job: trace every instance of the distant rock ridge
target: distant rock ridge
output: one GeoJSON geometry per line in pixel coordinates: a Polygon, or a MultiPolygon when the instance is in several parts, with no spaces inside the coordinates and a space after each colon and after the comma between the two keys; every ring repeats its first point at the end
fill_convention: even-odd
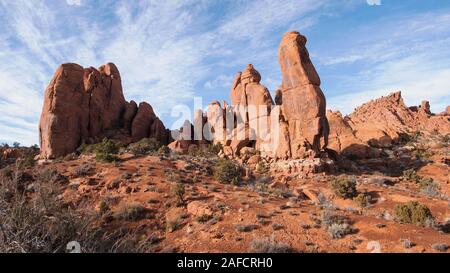
{"type": "Polygon", "coordinates": [[[103,65],[97,69],[92,67],[84,68],[77,64],[67,63],[59,66],[45,91],[44,100],[39,126],[41,157],[46,159],[64,156],[75,151],[83,143],[96,143],[104,137],[114,138],[126,143],[139,140],[145,137],[154,137],[166,145],[170,140],[170,133],[154,113],[152,107],[144,102],[138,105],[133,101],[127,102],[124,97],[123,93],[120,73],[116,66],[111,63],[103,65]]]}
{"type": "Polygon", "coordinates": [[[420,106],[407,107],[404,102],[400,91],[368,102],[356,108],[354,112],[344,117],[338,112],[328,111],[327,116],[330,123],[330,139],[328,148],[332,149],[345,154],[361,158],[366,157],[373,157],[379,154],[370,147],[379,148],[387,147],[400,140],[405,140],[408,136],[417,132],[427,135],[433,133],[444,135],[450,134],[450,115],[445,112],[438,115],[431,113],[430,106],[428,101],[423,101],[420,106]]]}

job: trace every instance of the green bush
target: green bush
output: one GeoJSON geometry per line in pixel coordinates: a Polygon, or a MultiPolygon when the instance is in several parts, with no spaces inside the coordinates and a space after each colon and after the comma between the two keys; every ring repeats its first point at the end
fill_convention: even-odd
{"type": "Polygon", "coordinates": [[[221,151],[222,147],[223,146],[219,143],[220,144],[209,144],[193,145],[188,149],[188,153],[190,156],[197,157],[215,157],[221,151]]]}
{"type": "Polygon", "coordinates": [[[164,156],[169,155],[171,151],[169,147],[165,145],[164,145],[159,148],[157,153],[159,154],[157,155],[164,156]]]}
{"type": "Polygon", "coordinates": [[[416,201],[411,201],[405,204],[400,204],[396,205],[394,209],[394,213],[396,220],[402,223],[406,223],[415,224],[421,226],[430,226],[433,221],[433,217],[429,208],[422,204],[416,201]]]}
{"type": "Polygon", "coordinates": [[[403,172],[403,177],[404,177],[416,183],[421,193],[429,197],[433,197],[439,195],[440,193],[440,188],[438,184],[434,182],[432,178],[424,177],[418,175],[413,169],[410,169],[403,172]]]}
{"type": "Polygon", "coordinates": [[[97,160],[107,162],[113,162],[117,160],[119,158],[115,155],[119,152],[120,146],[119,144],[109,139],[105,138],[100,143],[93,145],[93,151],[95,152],[97,160]]]}
{"type": "Polygon", "coordinates": [[[185,201],[184,202],[185,187],[183,184],[179,183],[176,184],[176,185],[171,188],[171,194],[175,197],[176,201],[176,205],[179,206],[184,205],[185,201]]]}
{"type": "Polygon", "coordinates": [[[145,155],[155,153],[160,149],[161,145],[159,141],[158,141],[154,138],[144,138],[137,142],[133,143],[128,146],[128,150],[135,155],[145,155]]]}
{"type": "Polygon", "coordinates": [[[407,179],[415,182],[419,180],[420,178],[419,174],[418,176],[415,170],[413,169],[408,169],[404,171],[403,172],[403,177],[407,179]]]}
{"type": "Polygon", "coordinates": [[[335,178],[330,182],[330,186],[339,197],[346,199],[350,199],[356,197],[358,193],[357,194],[356,184],[356,180],[354,177],[350,177],[343,175],[340,176],[335,178]]]}
{"type": "Polygon", "coordinates": [[[268,165],[267,165],[265,161],[259,161],[256,166],[256,172],[260,174],[265,174],[270,171],[268,170],[270,169],[268,165]]]}
{"type": "Polygon", "coordinates": [[[240,178],[242,173],[242,167],[232,161],[228,160],[220,160],[216,167],[214,171],[214,176],[220,183],[225,184],[238,184],[240,178]]]}
{"type": "Polygon", "coordinates": [[[371,195],[370,195],[367,193],[360,193],[353,199],[361,208],[365,208],[369,206],[372,200],[371,195]]]}

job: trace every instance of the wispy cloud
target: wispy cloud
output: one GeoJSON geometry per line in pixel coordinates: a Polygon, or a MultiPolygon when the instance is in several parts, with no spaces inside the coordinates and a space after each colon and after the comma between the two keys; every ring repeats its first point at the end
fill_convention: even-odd
{"type": "Polygon", "coordinates": [[[75,6],[80,6],[81,4],[81,0],[66,0],[66,2],[68,5],[75,6]]]}
{"type": "Polygon", "coordinates": [[[417,105],[423,100],[429,100],[433,111],[438,112],[442,111],[450,102],[450,83],[448,79],[450,68],[450,19],[448,11],[431,12],[410,14],[406,17],[384,18],[373,23],[362,27],[351,34],[351,38],[344,35],[332,55],[319,57],[321,66],[336,67],[345,67],[346,71],[353,70],[353,74],[346,73],[339,85],[333,88],[340,88],[346,91],[331,90],[331,94],[340,94],[330,96],[328,100],[328,107],[341,110],[345,113],[349,113],[357,106],[366,101],[394,91],[401,90],[407,104],[412,105],[417,105]]]}

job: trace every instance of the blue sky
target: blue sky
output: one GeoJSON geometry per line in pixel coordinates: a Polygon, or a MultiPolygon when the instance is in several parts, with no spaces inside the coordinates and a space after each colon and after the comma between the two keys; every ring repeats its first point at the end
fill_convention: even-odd
{"type": "Polygon", "coordinates": [[[278,46],[284,31],[297,30],[307,36],[310,55],[322,79],[322,88],[327,98],[327,107],[349,114],[360,103],[401,89],[407,105],[418,105],[422,99],[430,100],[434,112],[441,112],[450,102],[450,0],[302,0],[270,1],[261,0],[155,1],[74,0],[22,1],[0,0],[0,142],[18,142],[28,145],[38,143],[38,122],[43,100],[43,92],[59,63],[71,62],[97,67],[106,62],[116,62],[122,75],[125,96],[128,100],[145,101],[150,103],[169,128],[177,118],[171,116],[172,107],[180,103],[192,106],[194,96],[202,97],[204,106],[212,100],[229,100],[229,91],[234,75],[251,62],[262,75],[262,82],[273,93],[282,81],[278,61],[278,46]],[[381,5],[369,5],[367,1],[377,3],[381,5]]]}

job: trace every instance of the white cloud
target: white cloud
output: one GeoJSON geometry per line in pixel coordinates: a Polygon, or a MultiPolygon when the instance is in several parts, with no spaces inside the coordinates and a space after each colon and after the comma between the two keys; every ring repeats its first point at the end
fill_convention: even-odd
{"type": "Polygon", "coordinates": [[[219,87],[231,87],[231,85],[234,79],[234,77],[230,75],[222,75],[224,74],[220,75],[214,79],[206,81],[204,85],[204,88],[208,90],[213,90],[219,87]]]}
{"type": "Polygon", "coordinates": [[[68,5],[75,6],[80,6],[81,4],[81,0],[66,0],[66,2],[68,5]]]}

